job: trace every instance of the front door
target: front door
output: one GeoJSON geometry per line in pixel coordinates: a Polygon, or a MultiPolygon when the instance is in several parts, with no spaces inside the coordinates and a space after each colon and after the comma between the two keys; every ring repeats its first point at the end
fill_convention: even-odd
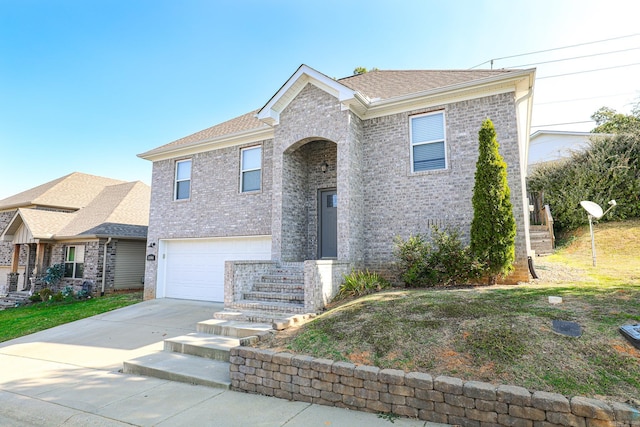
{"type": "Polygon", "coordinates": [[[320,259],[327,258],[337,258],[337,203],[338,205],[337,193],[335,189],[329,190],[319,190],[319,215],[318,250],[320,259]]]}

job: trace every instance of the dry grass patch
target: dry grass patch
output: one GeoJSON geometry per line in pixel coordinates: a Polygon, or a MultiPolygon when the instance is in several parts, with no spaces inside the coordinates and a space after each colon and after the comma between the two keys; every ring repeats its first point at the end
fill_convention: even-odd
{"type": "Polygon", "coordinates": [[[640,220],[617,224],[599,224],[596,242],[602,255],[597,268],[590,267],[590,242],[586,251],[582,246],[583,233],[576,233],[571,246],[539,261],[541,280],[518,286],[473,287],[466,289],[436,290],[396,290],[378,293],[344,303],[331,309],[304,326],[275,335],[271,341],[262,345],[287,351],[383,367],[425,372],[435,375],[446,375],[498,384],[514,384],[532,389],[637,403],[640,392],[640,353],[619,334],[618,327],[624,324],[640,322],[640,220]],[[574,339],[552,331],[552,320],[574,321],[582,327],[583,335],[574,339]],[[616,246],[620,239],[606,239],[608,233],[637,237],[625,239],[625,248],[616,246]],[[555,305],[549,303],[548,296],[562,296],[563,304],[555,305]],[[607,252],[626,254],[619,264],[607,252]]]}

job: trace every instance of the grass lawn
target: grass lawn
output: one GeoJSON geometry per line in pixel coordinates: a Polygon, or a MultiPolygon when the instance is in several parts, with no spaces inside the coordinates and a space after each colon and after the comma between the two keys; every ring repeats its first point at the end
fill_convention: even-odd
{"type": "Polygon", "coordinates": [[[568,395],[579,395],[640,404],[640,353],[617,332],[620,325],[640,322],[640,220],[618,223],[596,225],[596,244],[598,252],[598,268],[591,267],[591,249],[588,227],[572,234],[570,244],[552,256],[537,258],[536,265],[540,279],[516,286],[471,287],[466,289],[436,290],[410,290],[400,289],[374,294],[336,306],[302,327],[284,331],[262,345],[287,351],[382,367],[424,372],[501,384],[510,384],[568,395]],[[557,334],[552,329],[552,320],[576,321],[582,328],[582,337],[573,338],[557,334]],[[564,302],[556,305],[549,303],[548,296],[561,296],[564,302]]]}
{"type": "Polygon", "coordinates": [[[83,300],[76,300],[69,302],[46,303],[42,302],[16,308],[12,308],[0,311],[0,342],[5,341],[33,333],[84,318],[89,317],[140,302],[142,301],[142,292],[136,292],[111,295],[83,300]]]}

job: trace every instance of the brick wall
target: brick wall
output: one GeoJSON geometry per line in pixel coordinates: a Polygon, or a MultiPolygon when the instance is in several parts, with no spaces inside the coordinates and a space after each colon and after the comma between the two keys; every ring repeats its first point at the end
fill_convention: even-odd
{"type": "Polygon", "coordinates": [[[366,209],[365,233],[367,240],[365,263],[370,267],[383,270],[393,259],[393,241],[396,236],[407,237],[412,234],[428,232],[430,223],[435,222],[459,228],[463,239],[468,242],[473,210],[471,202],[475,177],[475,165],[478,155],[478,132],[484,119],[489,118],[493,121],[500,145],[500,151],[508,166],[508,179],[517,227],[516,246],[517,270],[514,275],[523,280],[528,280],[524,209],[522,200],[517,199],[522,193],[523,178],[519,169],[520,155],[518,147],[514,96],[513,92],[372,119],[364,122],[364,179],[366,183],[364,197],[366,209]],[[409,136],[409,117],[414,114],[444,109],[445,114],[448,169],[415,173],[411,172],[409,136]]]}
{"type": "Polygon", "coordinates": [[[434,378],[429,374],[373,367],[272,351],[247,347],[231,348],[230,371],[232,389],[293,400],[370,412],[391,413],[432,422],[454,424],[467,427],[502,426],[547,427],[560,426],[583,427],[640,427],[640,411],[625,404],[619,403],[609,404],[599,400],[579,396],[570,398],[559,394],[537,391],[509,385],[498,385],[443,376],[434,378]]]}
{"type": "Polygon", "coordinates": [[[189,200],[173,201],[175,165],[177,159],[153,162],[151,201],[148,234],[148,242],[157,244],[152,248],[147,248],[147,255],[152,254],[156,256],[156,261],[146,262],[144,299],[154,298],[157,271],[159,239],[264,235],[271,235],[271,226],[273,169],[272,165],[273,143],[271,139],[257,143],[224,148],[192,155],[191,196],[189,200]],[[240,149],[258,144],[262,144],[262,179],[260,192],[240,193],[240,149]]]}

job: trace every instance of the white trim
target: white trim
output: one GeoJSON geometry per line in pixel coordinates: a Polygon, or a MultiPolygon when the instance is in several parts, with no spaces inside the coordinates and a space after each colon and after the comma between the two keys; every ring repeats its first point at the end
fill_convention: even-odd
{"type": "Polygon", "coordinates": [[[307,83],[313,84],[328,93],[334,96],[342,103],[352,100],[357,92],[349,88],[306,65],[302,64],[298,69],[256,115],[258,119],[271,126],[279,125],[279,115],[294,98],[300,93],[307,83]]]}
{"type": "Polygon", "coordinates": [[[419,114],[409,116],[409,140],[410,152],[411,172],[412,174],[436,171],[448,170],[449,166],[448,164],[447,145],[446,118],[445,109],[419,114]],[[444,168],[415,171],[414,166],[415,166],[413,157],[414,147],[419,146],[437,143],[441,142],[444,144],[444,161],[445,163],[444,168]],[[413,120],[418,118],[433,115],[442,115],[443,133],[443,139],[439,139],[427,141],[422,141],[415,143],[413,141],[413,128],[412,124],[413,120]]]}
{"type": "Polygon", "coordinates": [[[240,193],[249,193],[261,191],[262,187],[262,174],[263,154],[262,145],[255,145],[257,146],[244,147],[240,149],[240,193]],[[254,150],[259,148],[260,152],[260,164],[258,168],[244,169],[244,160],[243,153],[250,150],[254,150]],[[256,171],[260,171],[259,189],[250,190],[244,191],[244,176],[245,172],[253,172],[256,171]]]}
{"type": "Polygon", "coordinates": [[[192,176],[193,162],[191,158],[187,158],[189,159],[184,159],[176,160],[174,166],[174,178],[173,201],[179,201],[190,200],[191,192],[192,180],[192,176]],[[179,164],[189,162],[190,164],[189,179],[178,179],[178,168],[179,164]],[[185,198],[178,198],[178,183],[183,182],[187,182],[185,181],[189,181],[189,195],[185,198]]]}

